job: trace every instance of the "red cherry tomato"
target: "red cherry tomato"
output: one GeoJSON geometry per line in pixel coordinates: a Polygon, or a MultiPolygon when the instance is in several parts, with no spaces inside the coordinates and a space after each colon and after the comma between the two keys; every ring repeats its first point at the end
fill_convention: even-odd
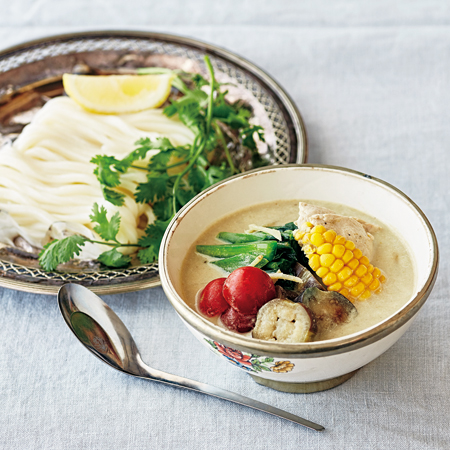
{"type": "Polygon", "coordinates": [[[276,292],[274,284],[269,275],[261,269],[250,266],[235,269],[227,278],[223,287],[223,296],[230,306],[242,314],[247,315],[256,315],[259,309],[266,303],[276,297],[276,292]]]}
{"type": "Polygon", "coordinates": [[[218,315],[222,313],[229,308],[229,305],[224,298],[222,292],[224,283],[227,278],[219,278],[214,280],[213,280],[206,285],[201,294],[200,300],[198,306],[201,312],[209,317],[213,317],[218,315]]]}
{"type": "Polygon", "coordinates": [[[229,329],[240,333],[244,333],[250,331],[254,328],[256,321],[256,315],[244,315],[240,313],[233,308],[229,307],[230,308],[221,315],[221,320],[224,325],[229,329]]]}

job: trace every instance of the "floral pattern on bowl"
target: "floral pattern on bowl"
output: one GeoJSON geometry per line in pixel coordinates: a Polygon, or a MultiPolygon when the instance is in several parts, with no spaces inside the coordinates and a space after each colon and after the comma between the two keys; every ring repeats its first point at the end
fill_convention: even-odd
{"type": "Polygon", "coordinates": [[[206,342],[211,346],[213,351],[223,356],[231,363],[236,366],[249,372],[259,373],[264,371],[280,373],[286,373],[292,371],[294,367],[293,363],[289,361],[280,361],[274,362],[274,358],[261,356],[242,352],[223,345],[213,340],[205,339],[206,342]]]}

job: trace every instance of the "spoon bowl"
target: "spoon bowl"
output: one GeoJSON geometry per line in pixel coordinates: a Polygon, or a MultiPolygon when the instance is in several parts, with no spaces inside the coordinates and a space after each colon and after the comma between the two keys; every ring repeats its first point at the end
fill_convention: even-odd
{"type": "Polygon", "coordinates": [[[85,287],[75,284],[66,284],[61,287],[58,294],[58,303],[62,316],[69,327],[81,343],[98,358],[115,369],[132,376],[164,383],[176,387],[188,389],[229,401],[274,415],[317,431],[322,431],[325,427],[258,401],[206,384],[163,372],[152,368],[144,363],[133,338],[128,330],[121,320],[109,306],[95,294],[85,287]]]}

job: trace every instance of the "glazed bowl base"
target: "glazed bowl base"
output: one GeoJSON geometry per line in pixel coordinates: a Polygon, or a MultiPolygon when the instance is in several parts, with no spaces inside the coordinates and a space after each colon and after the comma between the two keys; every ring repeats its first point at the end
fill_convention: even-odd
{"type": "Polygon", "coordinates": [[[304,394],[318,392],[333,388],[343,383],[352,377],[359,369],[351,372],[331,379],[314,382],[296,383],[290,383],[270,380],[251,374],[250,375],[256,383],[280,391],[292,393],[300,393],[304,394]]]}

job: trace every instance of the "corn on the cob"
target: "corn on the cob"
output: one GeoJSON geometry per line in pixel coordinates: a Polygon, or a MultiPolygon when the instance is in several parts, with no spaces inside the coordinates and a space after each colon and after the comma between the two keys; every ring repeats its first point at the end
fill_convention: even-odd
{"type": "Polygon", "coordinates": [[[385,275],[377,268],[370,264],[369,260],[360,250],[356,248],[354,243],[337,234],[334,230],[327,230],[323,225],[315,226],[306,221],[302,227],[294,232],[294,238],[298,241],[307,257],[311,268],[321,279],[329,291],[337,291],[350,300],[366,300],[374,293],[379,293],[382,288],[381,284],[386,281],[385,275]]]}

